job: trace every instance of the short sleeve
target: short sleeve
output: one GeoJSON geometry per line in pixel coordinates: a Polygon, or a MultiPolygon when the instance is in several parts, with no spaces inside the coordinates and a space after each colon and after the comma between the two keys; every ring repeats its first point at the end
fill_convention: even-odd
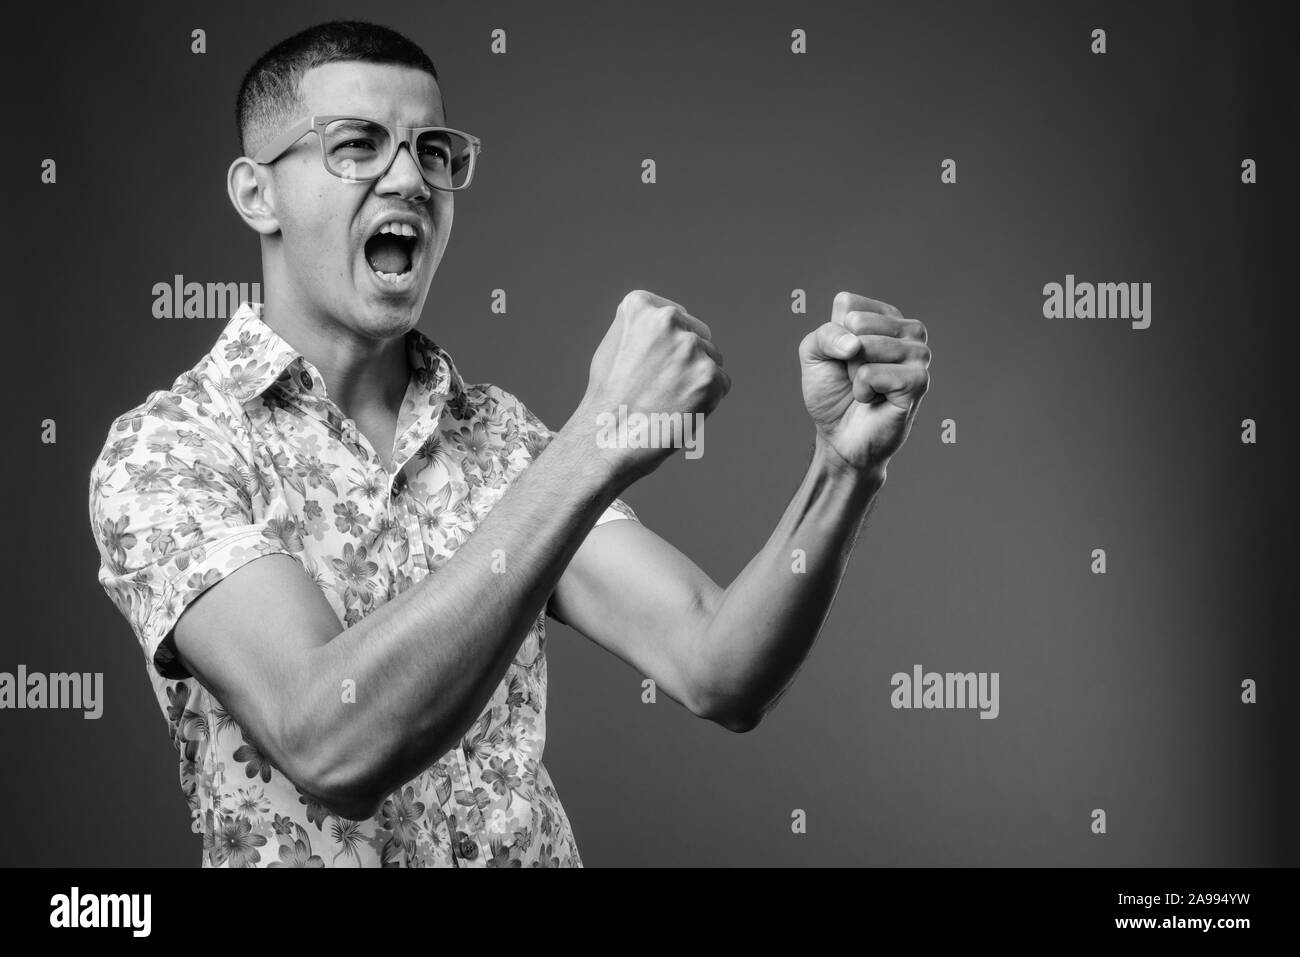
{"type": "Polygon", "coordinates": [[[232,434],[221,422],[191,401],[172,393],[155,393],[143,405],[115,420],[90,476],[89,519],[100,556],[99,582],[131,626],[151,667],[167,680],[191,677],[176,655],[171,632],[183,612],[198,596],[245,563],[268,554],[292,552],[294,522],[290,516],[253,523],[252,492],[257,474],[240,452],[232,434]]]}
{"type": "Polygon", "coordinates": [[[608,522],[623,519],[628,519],[639,523],[640,519],[629,505],[619,498],[615,498],[611,505],[607,507],[600,518],[596,522],[594,527],[599,527],[608,522]]]}

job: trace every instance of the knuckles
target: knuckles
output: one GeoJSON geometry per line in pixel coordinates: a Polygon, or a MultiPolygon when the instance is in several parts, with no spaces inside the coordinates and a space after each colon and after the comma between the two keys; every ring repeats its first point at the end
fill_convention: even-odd
{"type": "Polygon", "coordinates": [[[638,311],[652,304],[650,294],[644,290],[633,290],[626,294],[620,305],[622,307],[632,311],[638,311]]]}
{"type": "Polygon", "coordinates": [[[652,318],[656,327],[661,330],[665,330],[673,328],[676,324],[676,307],[670,306],[652,307],[646,314],[648,318],[652,318]]]}

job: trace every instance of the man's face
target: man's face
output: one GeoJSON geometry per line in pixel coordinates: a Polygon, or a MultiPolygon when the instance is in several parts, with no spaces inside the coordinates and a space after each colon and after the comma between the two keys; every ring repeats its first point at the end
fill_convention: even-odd
{"type": "MultiPolygon", "coordinates": [[[[310,313],[368,338],[388,339],[416,326],[432,279],[446,246],[453,221],[453,194],[427,186],[409,149],[401,147],[388,171],[380,179],[365,183],[349,182],[324,169],[316,135],[308,135],[272,166],[275,211],[280,227],[281,279],[310,313]],[[396,281],[382,277],[367,257],[367,244],[385,223],[396,220],[414,228],[417,234],[408,271],[396,281]]],[[[305,72],[300,89],[306,115],[342,114],[369,118],[404,127],[446,126],[438,82],[426,72],[405,66],[348,61],[320,65],[305,72]]],[[[378,240],[370,248],[390,247],[379,261],[385,271],[399,271],[405,257],[393,252],[398,243],[378,240]]]]}

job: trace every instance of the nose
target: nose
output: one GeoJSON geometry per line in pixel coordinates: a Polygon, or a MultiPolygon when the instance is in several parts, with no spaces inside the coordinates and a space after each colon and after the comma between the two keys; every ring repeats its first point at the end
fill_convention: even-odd
{"type": "Polygon", "coordinates": [[[413,202],[426,202],[432,197],[432,189],[424,179],[419,164],[412,155],[408,144],[400,143],[392,162],[387,170],[376,183],[376,190],[381,195],[399,196],[413,202]]]}

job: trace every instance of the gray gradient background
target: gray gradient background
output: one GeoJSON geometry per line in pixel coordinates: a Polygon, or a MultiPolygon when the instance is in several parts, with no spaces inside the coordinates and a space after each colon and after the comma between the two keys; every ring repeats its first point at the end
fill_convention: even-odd
{"type": "Polygon", "coordinates": [[[843,288],[886,300],[928,323],[932,386],[858,544],[828,623],[791,691],[757,731],[735,736],[670,702],[642,705],[639,673],[551,621],[548,764],[588,865],[1294,865],[1298,863],[1292,474],[1285,466],[1296,419],[1287,378],[1295,351],[1294,260],[1282,254],[1295,210],[1295,33],[1274,4],[659,3],[115,4],[96,19],[74,4],[44,3],[10,19],[5,108],[22,123],[6,161],[6,525],[5,624],[0,670],[105,671],[105,716],[87,722],[76,712],[0,711],[0,864],[199,864],[172,750],[133,635],[100,589],[86,513],[87,474],[111,419],[197,361],[224,323],[151,318],[152,285],[180,273],[197,282],[259,280],[258,242],[228,206],[223,175],[236,150],[231,106],[242,71],[270,44],[317,20],[361,17],[397,27],[427,48],[441,75],[450,121],[485,140],[479,179],[464,197],[420,327],[451,351],[469,380],[500,383],[558,428],[582,394],[589,359],[625,292],[642,287],[677,300],[711,325],[735,387],[708,424],[703,459],[675,458],[626,494],[642,519],[725,586],[764,542],[806,468],[813,433],[800,399],[797,344],[843,288]],[[912,667],[1001,672],[1001,715],[891,709],[889,677],[912,667]],[[1154,283],[1152,328],[1134,331],[1125,320],[1044,320],[1041,287],[1070,273],[1080,280],[1154,283]],[[549,170],[540,161],[556,134],[589,147],[549,170]],[[39,185],[39,159],[58,158],[58,185],[39,185]],[[1239,703],[1241,678],[1258,679],[1260,704],[1239,703]],[[789,314],[793,288],[809,290],[810,315],[789,314]],[[1260,162],[1259,185],[1238,182],[1244,156],[1260,162]],[[642,157],[658,159],[658,186],[639,183],[642,157]],[[508,290],[509,315],[489,313],[490,289],[508,290]],[[1107,549],[1109,575],[1089,573],[1091,548],[1107,549]],[[788,53],[792,28],[808,30],[810,53],[788,53]],[[1259,445],[1239,443],[1242,418],[1259,421],[1259,445]],[[939,184],[943,158],[958,159],[959,185],[939,184]],[[488,54],[494,27],[508,30],[508,55],[488,54]],[[1107,55],[1089,53],[1090,30],[1108,30],[1107,55]],[[208,54],[191,55],[189,31],[207,29],[208,54]],[[1106,808],[1110,833],[1092,835],[1089,812],[1106,808]],[[39,443],[44,417],[58,420],[58,445],[39,443]],[[939,443],[944,418],[957,420],[958,445],[939,443]],[[791,809],[807,810],[808,834],[791,834],[791,809]]]}

